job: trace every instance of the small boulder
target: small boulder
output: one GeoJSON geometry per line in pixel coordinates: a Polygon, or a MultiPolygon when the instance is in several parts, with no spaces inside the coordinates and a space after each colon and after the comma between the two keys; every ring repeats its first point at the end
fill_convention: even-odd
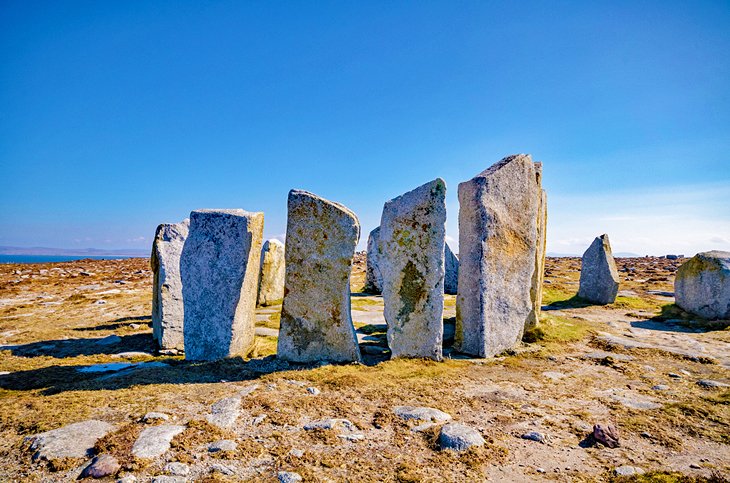
{"type": "Polygon", "coordinates": [[[191,470],[187,464],[179,462],[171,462],[164,466],[164,471],[169,474],[175,476],[187,476],[190,474],[191,470]]]}
{"type": "Polygon", "coordinates": [[[398,406],[394,408],[394,414],[404,420],[415,420],[429,422],[442,422],[450,420],[451,416],[444,412],[434,408],[426,407],[402,406],[398,406]]]}
{"type": "Polygon", "coordinates": [[[712,380],[704,379],[697,381],[697,385],[706,389],[710,389],[725,388],[730,387],[730,384],[712,380]]]}
{"type": "Polygon", "coordinates": [[[675,290],[676,304],[685,311],[709,319],[730,319],[730,252],[722,251],[711,251],[699,253],[679,267],[676,274],[675,283],[675,290]]]}
{"type": "Polygon", "coordinates": [[[615,448],[620,446],[618,429],[614,425],[610,424],[605,425],[597,424],[593,428],[593,440],[609,448],[615,448]]]}
{"type": "Polygon", "coordinates": [[[33,459],[53,460],[63,458],[85,458],[100,438],[111,432],[114,426],[106,422],[95,420],[89,420],[72,424],[26,438],[26,440],[31,442],[30,450],[34,452],[33,459]]]}
{"type": "Polygon", "coordinates": [[[95,457],[87,467],[81,473],[80,478],[93,478],[97,479],[116,474],[120,470],[121,466],[115,457],[106,454],[95,457]]]}
{"type": "Polygon", "coordinates": [[[208,447],[208,451],[212,453],[221,452],[231,452],[237,449],[238,445],[235,441],[231,440],[221,440],[211,443],[208,447]]]}
{"type": "Polygon", "coordinates": [[[296,483],[304,481],[298,473],[285,471],[279,471],[277,476],[279,483],[296,483]]]}
{"type": "Polygon", "coordinates": [[[457,423],[449,423],[442,427],[438,439],[439,445],[442,450],[451,450],[462,451],[474,446],[481,446],[485,444],[485,440],[478,431],[468,426],[457,423]]]}

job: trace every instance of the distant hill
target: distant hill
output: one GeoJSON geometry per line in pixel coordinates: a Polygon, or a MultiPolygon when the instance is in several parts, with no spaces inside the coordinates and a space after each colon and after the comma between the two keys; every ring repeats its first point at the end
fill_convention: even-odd
{"type": "Polygon", "coordinates": [[[22,247],[0,246],[0,255],[35,255],[58,256],[108,256],[131,257],[148,257],[150,254],[150,250],[140,249],[109,249],[87,248],[74,248],[68,249],[60,248],[38,247],[22,247]]]}

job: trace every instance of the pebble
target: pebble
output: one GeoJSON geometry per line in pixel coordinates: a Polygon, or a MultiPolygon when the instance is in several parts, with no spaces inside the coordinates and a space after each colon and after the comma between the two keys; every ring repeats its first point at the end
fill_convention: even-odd
{"type": "Polygon", "coordinates": [[[133,475],[132,474],[128,474],[121,477],[116,480],[116,483],[135,483],[137,482],[137,478],[133,475]]]}
{"type": "Polygon", "coordinates": [[[315,396],[320,394],[321,392],[318,388],[314,387],[308,387],[307,390],[308,393],[315,396]]]}
{"type": "Polygon", "coordinates": [[[295,457],[300,458],[304,456],[305,452],[304,450],[298,449],[291,449],[289,453],[291,455],[295,457]]]}
{"type": "Polygon", "coordinates": [[[285,471],[279,471],[277,475],[279,483],[293,483],[302,482],[303,480],[301,476],[298,473],[285,471]]]}
{"type": "Polygon", "coordinates": [[[343,426],[350,431],[354,431],[356,428],[353,423],[346,419],[341,419],[329,418],[327,419],[319,420],[306,424],[304,427],[305,430],[326,430],[333,429],[338,426],[343,426]]]}
{"type": "Polygon", "coordinates": [[[688,466],[692,469],[701,469],[702,467],[700,465],[693,463],[688,466]]]}
{"type": "Polygon", "coordinates": [[[621,466],[614,469],[614,473],[618,476],[631,476],[641,474],[645,472],[642,468],[631,466],[621,466]]]}
{"type": "Polygon", "coordinates": [[[531,431],[529,432],[521,435],[521,438],[524,439],[533,441],[545,444],[547,440],[546,436],[536,431],[531,431]]]}
{"type": "Polygon", "coordinates": [[[340,438],[351,442],[355,442],[359,441],[364,440],[365,436],[362,434],[342,434],[337,436],[340,438]]]}
{"type": "Polygon", "coordinates": [[[166,414],[159,412],[149,412],[143,416],[143,422],[164,421],[168,420],[169,416],[166,414]]]}
{"type": "Polygon", "coordinates": [[[665,391],[670,389],[670,387],[666,385],[656,385],[652,387],[652,390],[659,391],[665,391]]]}
{"type": "Polygon", "coordinates": [[[236,450],[238,445],[235,441],[231,440],[220,440],[210,444],[208,447],[209,452],[234,451],[236,450]]]}
{"type": "Polygon", "coordinates": [[[179,462],[170,462],[165,466],[163,471],[171,475],[176,476],[188,476],[190,473],[190,468],[187,464],[179,462]]]}
{"type": "Polygon", "coordinates": [[[220,473],[224,475],[230,476],[235,474],[235,471],[231,468],[225,465],[218,463],[211,465],[210,470],[211,468],[211,472],[218,473],[220,473]]]}
{"type": "Polygon", "coordinates": [[[263,422],[267,417],[268,416],[264,414],[256,417],[252,420],[252,424],[253,426],[257,426],[263,422]]]}
{"type": "Polygon", "coordinates": [[[668,373],[668,376],[671,378],[677,379],[681,379],[681,375],[674,373],[668,373]]]}

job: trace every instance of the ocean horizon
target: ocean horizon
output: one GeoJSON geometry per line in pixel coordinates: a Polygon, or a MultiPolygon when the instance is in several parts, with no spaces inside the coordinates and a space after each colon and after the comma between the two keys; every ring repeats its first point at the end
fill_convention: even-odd
{"type": "Polygon", "coordinates": [[[111,255],[101,256],[79,255],[23,255],[19,254],[15,255],[4,255],[0,254],[0,264],[8,264],[17,263],[21,264],[28,263],[49,263],[73,261],[86,259],[99,260],[130,259],[128,258],[144,258],[140,256],[127,256],[111,255]]]}

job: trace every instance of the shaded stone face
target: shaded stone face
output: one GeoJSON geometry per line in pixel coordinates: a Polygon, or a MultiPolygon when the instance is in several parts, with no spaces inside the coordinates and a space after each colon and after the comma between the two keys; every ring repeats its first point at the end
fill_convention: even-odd
{"type": "Polygon", "coordinates": [[[459,243],[460,249],[455,346],[459,351],[482,357],[491,357],[515,345],[521,338],[534,303],[531,291],[536,264],[538,211],[539,207],[538,186],[534,164],[529,155],[514,155],[503,159],[474,178],[459,185],[459,243]]]}
{"type": "Polygon", "coordinates": [[[456,295],[458,291],[458,283],[459,261],[456,255],[453,253],[448,244],[445,244],[444,256],[445,262],[444,294],[456,295]]]}
{"type": "Polygon", "coordinates": [[[679,267],[675,280],[675,292],[676,304],[684,310],[691,313],[707,319],[730,319],[730,252],[722,251],[711,251],[699,253],[679,267]]]}
{"type": "Polygon", "coordinates": [[[604,234],[596,238],[583,255],[582,259],[580,281],[578,296],[592,303],[604,305],[614,302],[618,293],[619,283],[618,273],[612,253],[608,235],[604,234]]]}
{"type": "Polygon", "coordinates": [[[260,266],[260,257],[264,218],[263,213],[253,213],[238,209],[226,210],[198,210],[191,213],[189,234],[184,246],[181,261],[181,272],[183,284],[184,316],[184,345],[186,360],[216,360],[237,355],[244,355],[250,351],[254,341],[255,309],[260,266]]]}
{"type": "Polygon", "coordinates": [[[445,224],[446,218],[445,196],[446,188],[443,180],[437,179],[387,202],[384,207],[380,228],[381,257],[378,264],[383,278],[384,315],[388,325],[387,335],[392,357],[425,357],[437,360],[442,359],[445,224]]]}
{"type": "Polygon", "coordinates": [[[536,180],[538,188],[535,194],[538,200],[537,237],[537,247],[535,261],[535,271],[532,278],[531,295],[533,306],[532,311],[528,317],[525,327],[526,331],[538,325],[542,303],[542,287],[544,279],[546,244],[547,212],[547,198],[546,191],[542,189],[542,163],[535,163],[536,180]]]}
{"type": "Polygon", "coordinates": [[[377,227],[369,233],[367,245],[366,272],[366,292],[373,294],[380,294],[382,291],[382,277],[379,266],[380,256],[381,253],[379,244],[380,238],[380,227],[377,227]]]}
{"type": "Polygon", "coordinates": [[[359,238],[360,227],[357,216],[345,207],[305,191],[293,190],[289,193],[287,229],[285,249],[286,278],[277,353],[281,359],[297,362],[331,361],[335,362],[360,361],[360,354],[352,321],[350,307],[350,274],[355,247],[359,238]]]}
{"type": "Polygon", "coordinates": [[[272,239],[264,242],[261,254],[261,267],[258,296],[258,304],[262,306],[273,305],[279,303],[283,300],[284,292],[285,273],[284,244],[278,240],[272,239]]]}
{"type": "Polygon", "coordinates": [[[153,337],[160,349],[175,349],[182,350],[184,345],[183,329],[184,315],[182,284],[180,272],[180,259],[189,228],[189,220],[187,219],[180,223],[174,224],[162,224],[158,226],[153,244],[151,263],[153,274],[153,298],[152,315],[153,337]]]}

